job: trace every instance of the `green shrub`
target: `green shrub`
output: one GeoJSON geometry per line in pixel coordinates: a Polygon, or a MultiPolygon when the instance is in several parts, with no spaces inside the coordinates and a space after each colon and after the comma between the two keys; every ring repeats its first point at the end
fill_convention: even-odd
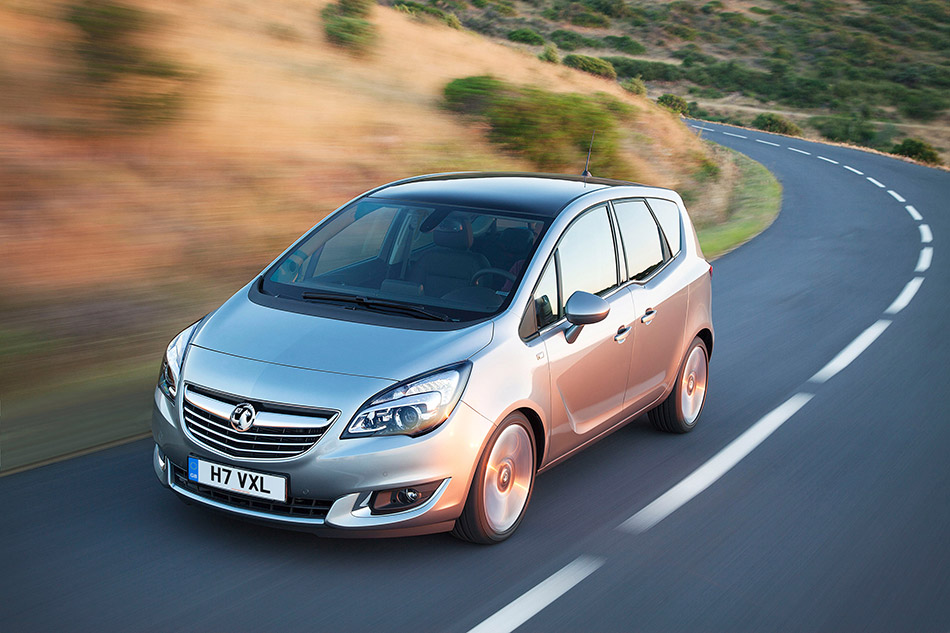
{"type": "Polygon", "coordinates": [[[329,4],[322,12],[325,36],[330,43],[349,50],[355,54],[360,55],[368,53],[376,42],[376,30],[374,25],[365,19],[347,16],[340,13],[339,5],[329,4]]]}
{"type": "Polygon", "coordinates": [[[591,159],[591,171],[600,176],[624,178],[629,176],[629,168],[619,155],[619,120],[631,116],[633,109],[608,95],[598,95],[593,100],[587,95],[555,93],[536,88],[514,86],[486,76],[456,79],[445,86],[446,104],[450,109],[482,116],[488,124],[490,140],[529,159],[540,169],[553,170],[570,168],[579,172],[584,163],[592,131],[596,133],[591,159]]]}
{"type": "Polygon", "coordinates": [[[340,14],[348,17],[361,18],[368,18],[372,12],[372,10],[376,3],[375,0],[337,0],[340,14]]]}
{"type": "Polygon", "coordinates": [[[630,9],[624,0],[582,0],[584,5],[594,11],[611,17],[618,18],[625,17],[630,14],[630,9]]]}
{"type": "Polygon", "coordinates": [[[563,63],[568,66],[594,75],[616,80],[617,74],[611,63],[602,59],[578,54],[570,54],[564,58],[563,63]]]}
{"type": "Polygon", "coordinates": [[[567,30],[556,30],[550,34],[550,38],[561,50],[572,51],[582,47],[595,48],[602,48],[604,44],[602,41],[592,38],[588,38],[576,32],[567,30]]]}
{"type": "Polygon", "coordinates": [[[647,92],[646,85],[640,76],[627,79],[621,82],[620,85],[626,91],[636,95],[645,96],[647,92]]]}
{"type": "Polygon", "coordinates": [[[578,3],[571,3],[565,10],[561,12],[562,17],[567,20],[572,24],[579,26],[597,28],[604,28],[610,26],[610,19],[601,13],[592,11],[582,4],[578,3]]]}
{"type": "Polygon", "coordinates": [[[683,97],[669,93],[665,93],[657,99],[657,104],[670,110],[677,113],[685,113],[689,107],[687,102],[683,97]]]}
{"type": "Polygon", "coordinates": [[[485,113],[495,97],[505,86],[504,82],[487,75],[462,78],[451,81],[445,86],[443,93],[447,107],[457,112],[468,114],[475,114],[480,115],[485,113]]]}
{"type": "Polygon", "coordinates": [[[817,116],[809,118],[808,123],[822,134],[825,138],[837,142],[847,142],[865,145],[871,143],[876,136],[876,131],[873,125],[863,118],[838,116],[817,116]]]}
{"type": "Polygon", "coordinates": [[[540,60],[551,63],[558,64],[560,63],[560,57],[555,46],[552,44],[546,44],[541,54],[538,56],[540,60]]]}
{"type": "Polygon", "coordinates": [[[529,28],[519,28],[509,32],[507,38],[512,41],[532,45],[543,45],[545,41],[541,35],[529,28]]]}
{"type": "Polygon", "coordinates": [[[706,110],[700,107],[697,101],[692,101],[687,104],[687,109],[685,112],[688,117],[695,118],[704,119],[708,117],[710,113],[706,110]]]}
{"type": "Polygon", "coordinates": [[[933,146],[922,140],[914,138],[906,138],[901,143],[897,144],[891,149],[891,153],[909,157],[926,163],[935,164],[942,164],[939,154],[933,146]]]}
{"type": "Polygon", "coordinates": [[[633,55],[641,54],[646,51],[645,47],[641,44],[628,36],[616,36],[610,35],[603,38],[603,42],[612,49],[633,55]]]}
{"type": "Polygon", "coordinates": [[[392,7],[414,17],[419,19],[434,18],[452,28],[461,29],[462,25],[456,15],[444,11],[434,6],[417,2],[410,0],[397,0],[392,7]]]}
{"type": "Polygon", "coordinates": [[[765,131],[794,136],[801,136],[802,132],[801,128],[783,116],[772,113],[762,113],[755,117],[752,122],[752,127],[765,131]]]}
{"type": "Polygon", "coordinates": [[[132,43],[131,38],[147,25],[146,13],[125,5],[104,0],[85,0],[68,6],[65,19],[80,30],[82,36],[76,46],[76,51],[85,64],[88,79],[95,81],[109,81],[119,74],[136,72],[144,57],[144,52],[132,43]]]}
{"type": "Polygon", "coordinates": [[[622,57],[603,57],[604,61],[611,62],[620,77],[632,77],[639,76],[646,81],[675,81],[683,78],[683,71],[679,66],[662,62],[654,62],[622,57]]]}

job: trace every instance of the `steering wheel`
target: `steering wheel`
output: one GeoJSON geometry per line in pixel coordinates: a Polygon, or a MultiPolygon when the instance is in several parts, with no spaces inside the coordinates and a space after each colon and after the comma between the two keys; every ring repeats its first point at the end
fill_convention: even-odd
{"type": "Polygon", "coordinates": [[[491,274],[499,275],[513,282],[516,282],[516,277],[508,271],[498,268],[483,268],[474,273],[471,279],[471,284],[476,286],[476,280],[483,276],[491,274]]]}

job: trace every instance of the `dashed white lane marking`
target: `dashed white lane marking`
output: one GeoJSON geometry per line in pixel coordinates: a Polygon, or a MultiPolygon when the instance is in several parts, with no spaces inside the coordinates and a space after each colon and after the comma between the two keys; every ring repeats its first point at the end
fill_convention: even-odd
{"type": "Polygon", "coordinates": [[[864,173],[854,168],[847,165],[842,166],[848,170],[859,175],[864,175],[864,173]]]}
{"type": "Polygon", "coordinates": [[[834,164],[839,164],[839,162],[819,155],[817,158],[824,161],[834,164]]]}
{"type": "Polygon", "coordinates": [[[889,194],[896,200],[901,203],[907,202],[905,198],[904,198],[899,194],[893,190],[888,190],[888,194],[889,194]]]}
{"type": "Polygon", "coordinates": [[[728,132],[725,132],[724,130],[723,134],[729,136],[735,137],[738,138],[747,139],[747,136],[742,135],[728,132]]]}
{"type": "Polygon", "coordinates": [[[711,128],[704,127],[700,126],[693,125],[692,127],[696,129],[708,131],[715,131],[715,129],[711,128]]]}
{"type": "Polygon", "coordinates": [[[933,248],[931,247],[924,247],[920,252],[918,262],[914,272],[926,272],[929,268],[932,262],[933,248]]]}
{"type": "Polygon", "coordinates": [[[867,177],[867,180],[874,184],[880,188],[884,188],[887,186],[871,177],[867,177]]]}
{"type": "Polygon", "coordinates": [[[777,143],[775,143],[768,141],[760,139],[753,139],[757,142],[765,144],[772,146],[778,147],[781,146],[777,143]]]}
{"type": "Polygon", "coordinates": [[[916,294],[924,280],[924,277],[916,277],[909,281],[898,296],[885,312],[885,314],[892,315],[897,314],[907,306],[916,294]]]}
{"type": "Polygon", "coordinates": [[[922,243],[928,243],[932,242],[933,237],[929,225],[925,224],[920,224],[919,229],[922,243]]]}
{"type": "Polygon", "coordinates": [[[916,209],[913,205],[906,205],[905,208],[914,220],[919,221],[923,219],[920,213],[916,209]]]}
{"type": "Polygon", "coordinates": [[[469,633],[510,633],[587,577],[605,563],[604,559],[587,556],[581,556],[469,631],[469,633]]]}
{"type": "Polygon", "coordinates": [[[798,393],[759,420],[747,430],[704,464],[665,493],[621,524],[618,529],[633,533],[645,532],[681,507],[722,477],[791,417],[812,398],[814,394],[798,393]]]}
{"type": "Polygon", "coordinates": [[[850,343],[810,379],[810,382],[823,383],[838,373],[853,361],[869,346],[876,340],[892,322],[881,318],[858,336],[855,340],[850,343]]]}
{"type": "Polygon", "coordinates": [[[789,150],[803,154],[807,155],[811,155],[811,153],[810,152],[799,149],[792,147],[788,147],[789,150]]]}

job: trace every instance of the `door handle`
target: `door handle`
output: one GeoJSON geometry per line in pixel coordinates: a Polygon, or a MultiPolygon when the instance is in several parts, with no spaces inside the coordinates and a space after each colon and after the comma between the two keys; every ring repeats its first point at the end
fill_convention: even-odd
{"type": "Polygon", "coordinates": [[[641,322],[645,324],[650,324],[655,317],[658,312],[652,308],[649,308],[641,318],[641,322]]]}
{"type": "Polygon", "coordinates": [[[615,334],[614,340],[619,343],[622,343],[630,332],[632,328],[629,326],[621,326],[618,330],[616,336],[615,334]]]}

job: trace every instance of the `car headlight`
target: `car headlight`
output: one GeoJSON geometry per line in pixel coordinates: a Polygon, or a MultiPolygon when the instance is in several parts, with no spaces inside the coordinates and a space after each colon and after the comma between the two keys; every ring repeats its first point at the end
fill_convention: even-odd
{"type": "Polygon", "coordinates": [[[358,412],[340,437],[347,438],[388,435],[398,435],[419,436],[436,428],[450,416],[463,392],[471,370],[471,363],[464,362],[404,382],[370,399],[358,412]]]}
{"type": "Polygon", "coordinates": [[[177,392],[185,351],[197,328],[199,321],[191,325],[176,336],[167,347],[162,363],[158,386],[164,395],[174,401],[177,392]]]}

